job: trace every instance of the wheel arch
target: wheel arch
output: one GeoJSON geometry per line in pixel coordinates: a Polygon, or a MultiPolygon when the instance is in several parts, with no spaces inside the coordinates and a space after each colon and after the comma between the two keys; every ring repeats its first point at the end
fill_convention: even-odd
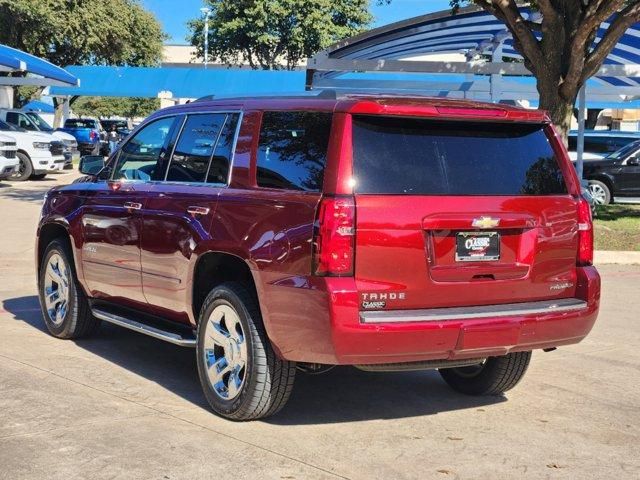
{"type": "Polygon", "coordinates": [[[588,182],[589,181],[594,180],[599,181],[603,183],[609,188],[611,195],[612,199],[614,195],[614,183],[615,183],[612,178],[607,175],[603,174],[594,174],[596,175],[591,175],[587,177],[588,182]]]}
{"type": "Polygon", "coordinates": [[[75,265],[77,265],[75,255],[75,251],[72,244],[70,232],[66,226],[59,222],[51,221],[40,226],[37,238],[36,252],[37,272],[38,279],[42,260],[46,248],[53,240],[60,239],[68,244],[68,246],[74,257],[73,260],[75,265]]]}
{"type": "Polygon", "coordinates": [[[251,295],[253,295],[262,313],[262,309],[260,305],[257,287],[257,283],[252,270],[247,262],[239,256],[231,253],[216,251],[208,251],[199,255],[192,271],[190,290],[190,304],[194,321],[197,324],[200,310],[208,293],[217,286],[226,282],[236,282],[245,286],[251,295]]]}
{"type": "Polygon", "coordinates": [[[19,148],[15,151],[27,157],[28,160],[32,162],[31,156],[30,156],[28,152],[23,149],[19,148]]]}

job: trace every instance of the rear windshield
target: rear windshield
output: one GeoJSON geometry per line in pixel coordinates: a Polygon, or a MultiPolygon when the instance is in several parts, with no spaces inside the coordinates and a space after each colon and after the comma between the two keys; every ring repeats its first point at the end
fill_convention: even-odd
{"type": "Polygon", "coordinates": [[[398,117],[370,116],[354,116],[353,137],[355,189],[357,193],[374,194],[459,195],[544,195],[567,194],[566,186],[553,149],[541,124],[480,123],[439,121],[398,117]]]}
{"type": "Polygon", "coordinates": [[[70,128],[95,128],[95,121],[93,120],[74,119],[70,119],[65,122],[65,127],[70,128]]]}

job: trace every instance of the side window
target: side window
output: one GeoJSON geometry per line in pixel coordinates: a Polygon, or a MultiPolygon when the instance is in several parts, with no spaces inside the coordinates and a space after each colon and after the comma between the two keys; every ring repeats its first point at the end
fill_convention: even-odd
{"type": "Polygon", "coordinates": [[[7,112],[6,117],[7,122],[17,126],[26,130],[34,130],[34,128],[30,121],[26,117],[25,115],[14,112],[7,112]]]}
{"type": "Polygon", "coordinates": [[[220,184],[228,184],[229,174],[231,166],[231,161],[233,154],[235,136],[240,115],[236,113],[227,115],[226,121],[222,130],[211,161],[207,176],[207,183],[220,184]]]}
{"type": "Polygon", "coordinates": [[[147,125],[142,129],[122,147],[113,174],[113,179],[141,180],[146,181],[151,180],[154,176],[155,171],[164,149],[166,140],[168,136],[175,117],[166,117],[157,120],[147,125]]]}
{"type": "Polygon", "coordinates": [[[227,183],[229,165],[220,165],[216,170],[220,175],[214,180],[210,180],[212,174],[210,173],[219,154],[217,146],[222,142],[231,116],[224,113],[215,114],[195,114],[189,115],[184,123],[170,162],[166,177],[166,181],[183,182],[194,182],[227,183]]]}
{"type": "Polygon", "coordinates": [[[332,119],[332,113],[316,112],[263,112],[259,142],[257,164],[257,184],[262,187],[299,190],[316,192],[321,190],[332,119]]]}

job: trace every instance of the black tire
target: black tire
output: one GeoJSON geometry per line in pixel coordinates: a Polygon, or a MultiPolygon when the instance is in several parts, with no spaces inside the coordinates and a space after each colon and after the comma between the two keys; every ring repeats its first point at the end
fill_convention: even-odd
{"type": "Polygon", "coordinates": [[[469,395],[499,395],[515,387],[525,374],[531,358],[531,351],[512,353],[504,356],[488,358],[484,363],[476,366],[442,369],[438,370],[442,377],[449,386],[459,392],[469,395]]]}
{"type": "Polygon", "coordinates": [[[613,202],[613,198],[611,190],[607,184],[598,180],[589,180],[589,190],[594,200],[594,203],[607,205],[613,202]]]}
{"type": "Polygon", "coordinates": [[[48,330],[54,337],[65,339],[75,339],[85,337],[95,333],[101,322],[92,315],[87,298],[82,289],[77,279],[73,257],[68,245],[62,239],[55,239],[47,246],[42,257],[38,280],[39,297],[43,317],[48,330]],[[47,308],[45,299],[46,277],[50,259],[56,255],[63,259],[66,268],[68,282],[67,286],[68,296],[67,304],[64,315],[61,315],[61,321],[57,322],[52,319],[47,308]]]}
{"type": "Polygon", "coordinates": [[[32,176],[33,172],[33,166],[28,156],[20,152],[17,152],[17,157],[19,161],[19,166],[18,170],[11,175],[10,180],[15,181],[26,181],[32,176]]]}
{"type": "Polygon", "coordinates": [[[256,299],[239,283],[225,283],[213,289],[206,298],[200,312],[197,339],[197,364],[200,381],[207,400],[214,411],[221,416],[238,421],[252,420],[273,415],[285,405],[292,391],[296,370],[295,362],[290,362],[277,357],[266,334],[256,299]],[[246,346],[247,358],[242,376],[242,385],[234,398],[225,399],[215,390],[209,377],[209,367],[206,359],[205,339],[211,315],[217,307],[231,307],[238,317],[246,346]]]}
{"type": "Polygon", "coordinates": [[[41,174],[32,174],[30,178],[30,179],[35,180],[41,180],[45,178],[47,174],[45,173],[41,174]]]}

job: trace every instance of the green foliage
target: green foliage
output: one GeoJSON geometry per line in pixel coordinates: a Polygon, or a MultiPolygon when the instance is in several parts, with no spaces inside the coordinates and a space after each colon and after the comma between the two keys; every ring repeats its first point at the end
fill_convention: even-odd
{"type": "MultiPolygon", "coordinates": [[[[252,68],[275,69],[292,69],[303,60],[339,40],[359,33],[371,22],[372,17],[368,9],[370,0],[204,0],[212,10],[209,21],[209,52],[212,58],[230,64],[249,63],[252,68]]],[[[188,39],[197,48],[198,56],[203,57],[204,18],[200,17],[189,22],[191,33],[188,39]]]]}
{"type": "Polygon", "coordinates": [[[162,42],[166,38],[159,23],[153,14],[147,11],[135,0],[0,0],[0,42],[46,59],[55,64],[63,66],[78,64],[147,66],[160,64],[162,55],[162,42]]]}
{"type": "Polygon", "coordinates": [[[82,97],[73,102],[72,108],[75,114],[82,116],[88,116],[106,118],[115,116],[128,118],[145,117],[160,108],[160,99],[134,98],[108,97],[82,97]]]}

